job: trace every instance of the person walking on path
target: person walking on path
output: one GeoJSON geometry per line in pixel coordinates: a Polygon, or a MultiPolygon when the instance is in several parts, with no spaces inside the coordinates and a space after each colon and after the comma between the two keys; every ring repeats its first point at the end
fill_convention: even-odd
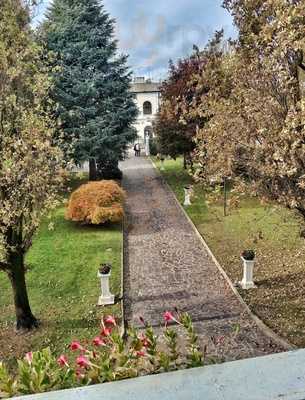
{"type": "Polygon", "coordinates": [[[136,143],[134,146],[135,155],[136,157],[140,157],[141,150],[140,147],[139,143],[136,143]]]}

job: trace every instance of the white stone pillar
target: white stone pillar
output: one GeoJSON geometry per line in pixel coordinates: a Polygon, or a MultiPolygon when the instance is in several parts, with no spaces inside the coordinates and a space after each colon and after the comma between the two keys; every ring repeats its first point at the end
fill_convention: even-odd
{"type": "Polygon", "coordinates": [[[184,188],[185,199],[184,202],[184,206],[190,206],[192,204],[191,201],[192,188],[189,186],[185,187],[184,188]]]}
{"type": "Polygon", "coordinates": [[[101,295],[98,300],[98,304],[99,306],[104,305],[109,305],[114,304],[114,296],[110,291],[110,279],[111,273],[105,274],[98,272],[98,277],[100,278],[101,282],[101,295]]]}
{"type": "Polygon", "coordinates": [[[149,157],[150,155],[150,138],[151,137],[147,136],[145,142],[145,148],[146,156],[149,157]]]}
{"type": "Polygon", "coordinates": [[[241,258],[243,262],[243,278],[241,282],[240,283],[241,288],[246,290],[248,289],[255,288],[256,286],[253,280],[253,273],[255,260],[247,260],[242,257],[241,258]]]}

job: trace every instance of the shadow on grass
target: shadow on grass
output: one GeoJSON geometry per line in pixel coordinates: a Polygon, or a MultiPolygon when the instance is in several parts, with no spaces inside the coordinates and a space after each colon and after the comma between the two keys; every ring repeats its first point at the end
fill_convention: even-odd
{"type": "MultiPolygon", "coordinates": [[[[281,288],[289,286],[298,284],[299,289],[300,288],[299,283],[305,281],[305,272],[301,271],[303,272],[290,273],[282,275],[280,275],[270,278],[257,281],[256,282],[259,287],[264,288],[270,289],[276,287],[281,288]]],[[[286,294],[289,295],[289,293],[286,294]]]]}
{"type": "Polygon", "coordinates": [[[41,327],[44,328],[54,328],[63,331],[74,329],[87,329],[91,327],[98,327],[100,324],[100,318],[94,318],[90,319],[86,318],[78,318],[74,319],[70,319],[56,320],[58,319],[50,320],[42,320],[41,323],[41,327]]]}
{"type": "Polygon", "coordinates": [[[72,230],[80,231],[84,231],[89,233],[94,232],[98,233],[102,230],[106,231],[105,232],[109,231],[110,232],[114,230],[116,231],[120,231],[121,229],[121,223],[115,223],[107,222],[103,224],[97,225],[82,223],[72,221],[64,220],[64,223],[67,224],[68,228],[72,230]]]}

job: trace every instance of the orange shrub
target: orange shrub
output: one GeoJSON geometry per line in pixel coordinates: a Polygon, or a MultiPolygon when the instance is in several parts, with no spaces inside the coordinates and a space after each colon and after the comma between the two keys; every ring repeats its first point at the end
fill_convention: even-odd
{"type": "Polygon", "coordinates": [[[107,222],[118,222],[122,220],[124,213],[122,204],[125,196],[124,192],[117,183],[113,181],[103,180],[104,181],[90,182],[81,186],[75,191],[72,194],[69,201],[66,213],[66,219],[74,221],[97,225],[107,222]]]}

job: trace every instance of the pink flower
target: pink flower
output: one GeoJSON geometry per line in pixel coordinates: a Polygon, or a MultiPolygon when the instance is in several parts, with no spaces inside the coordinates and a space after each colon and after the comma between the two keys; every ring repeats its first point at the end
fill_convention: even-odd
{"type": "Polygon", "coordinates": [[[137,351],[136,354],[138,357],[141,357],[145,356],[145,352],[143,351],[137,351]]]}
{"type": "Polygon", "coordinates": [[[62,367],[66,366],[69,367],[68,362],[68,360],[66,356],[65,355],[61,355],[57,360],[57,363],[62,367]]]}
{"type": "Polygon", "coordinates": [[[79,367],[84,368],[88,367],[90,366],[90,362],[87,357],[83,356],[79,356],[78,358],[77,356],[76,362],[79,367]]]}
{"type": "Polygon", "coordinates": [[[110,328],[106,328],[104,327],[101,332],[101,336],[110,336],[111,333],[111,329],[110,328]]]}
{"type": "Polygon", "coordinates": [[[172,321],[176,321],[176,320],[171,312],[167,311],[163,314],[163,317],[166,323],[172,321]]]}
{"type": "Polygon", "coordinates": [[[110,315],[105,318],[105,323],[107,323],[111,325],[116,326],[116,321],[114,317],[110,315]]]}
{"type": "Polygon", "coordinates": [[[149,342],[147,338],[144,334],[141,334],[139,338],[141,341],[143,346],[147,348],[148,346],[149,348],[149,342]]]}
{"type": "Polygon", "coordinates": [[[77,341],[73,341],[70,346],[70,349],[73,351],[79,350],[82,351],[84,350],[80,343],[77,341]]]}
{"type": "Polygon", "coordinates": [[[27,354],[26,352],[25,359],[28,363],[29,364],[31,364],[33,359],[33,352],[28,352],[27,354]]]}
{"type": "Polygon", "coordinates": [[[99,337],[95,337],[93,340],[93,344],[98,347],[103,346],[107,345],[106,344],[105,341],[98,336],[99,337]]]}

